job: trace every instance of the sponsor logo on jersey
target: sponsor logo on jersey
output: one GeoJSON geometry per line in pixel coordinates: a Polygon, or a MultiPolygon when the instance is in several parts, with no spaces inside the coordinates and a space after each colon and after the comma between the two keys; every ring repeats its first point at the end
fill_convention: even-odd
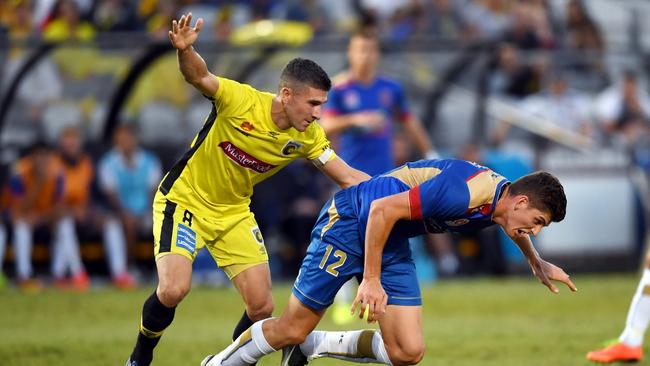
{"type": "Polygon", "coordinates": [[[274,139],[277,139],[279,135],[279,133],[274,131],[269,131],[267,132],[270,137],[274,139]]]}
{"type": "Polygon", "coordinates": [[[255,227],[251,229],[251,232],[253,236],[260,246],[259,248],[259,252],[262,256],[266,254],[266,250],[264,244],[264,240],[261,232],[259,228],[255,227]]]}
{"type": "Polygon", "coordinates": [[[343,96],[343,102],[346,108],[351,109],[357,108],[360,104],[360,98],[358,94],[354,91],[349,90],[351,91],[346,91],[343,96]]]}
{"type": "Polygon", "coordinates": [[[272,169],[276,167],[276,165],[273,165],[260,160],[250,155],[230,142],[228,141],[222,141],[219,145],[226,155],[229,158],[238,165],[253,171],[257,173],[265,173],[272,169]]]}
{"type": "Polygon", "coordinates": [[[303,146],[303,144],[292,140],[289,140],[282,149],[281,151],[282,155],[287,156],[291,155],[296,150],[303,146]]]}
{"type": "Polygon", "coordinates": [[[243,135],[247,137],[251,136],[251,135],[240,128],[236,127],[233,127],[236,131],[243,135]]]}
{"type": "Polygon", "coordinates": [[[177,227],[177,235],[176,246],[184,249],[191,254],[195,253],[196,245],[196,233],[191,229],[183,224],[179,223],[177,227]]]}
{"type": "Polygon", "coordinates": [[[461,219],[453,220],[449,221],[445,221],[445,224],[449,226],[454,227],[461,226],[467,224],[469,221],[469,219],[463,218],[461,219]]]}
{"type": "Polygon", "coordinates": [[[262,234],[259,228],[257,227],[253,228],[252,227],[251,231],[254,237],[258,243],[263,244],[264,241],[263,238],[262,234]]]}
{"type": "Polygon", "coordinates": [[[249,132],[255,129],[254,125],[250,122],[248,121],[244,121],[240,126],[241,129],[245,131],[249,132]]]}

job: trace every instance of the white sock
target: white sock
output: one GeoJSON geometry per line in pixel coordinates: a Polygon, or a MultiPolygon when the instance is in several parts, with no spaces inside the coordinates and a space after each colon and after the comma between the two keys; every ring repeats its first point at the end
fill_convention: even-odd
{"type": "Polygon", "coordinates": [[[357,331],[335,332],[315,331],[309,334],[304,342],[300,346],[301,352],[307,356],[308,360],[324,357],[330,357],[360,363],[380,363],[391,365],[381,336],[381,332],[376,330],[359,330],[357,331]]]}
{"type": "Polygon", "coordinates": [[[105,223],[103,229],[103,243],[108,262],[108,266],[112,277],[115,277],[126,272],[127,268],[126,261],[126,241],[121,224],[117,218],[109,218],[105,223]]]}
{"type": "Polygon", "coordinates": [[[265,355],[277,351],[269,345],[264,336],[262,328],[262,323],[270,319],[265,319],[255,323],[247,330],[243,333],[229,346],[210,360],[206,366],[220,365],[227,366],[241,366],[253,364],[265,355]]]}
{"type": "Polygon", "coordinates": [[[64,217],[55,224],[54,237],[54,243],[55,252],[59,250],[62,263],[53,264],[53,275],[56,277],[62,277],[65,273],[66,266],[69,269],[71,274],[76,275],[84,270],[80,255],[79,244],[75,229],[75,225],[74,220],[70,217],[64,217]]]}
{"type": "Polygon", "coordinates": [[[6,230],[4,226],[0,224],[0,274],[2,274],[2,267],[4,262],[4,258],[6,247],[6,238],[7,238],[6,234],[6,230]]]}
{"type": "Polygon", "coordinates": [[[632,347],[637,347],[642,345],[645,332],[650,321],[650,269],[645,269],[629,308],[626,322],[626,326],[619,338],[620,342],[632,347]]]}
{"type": "Polygon", "coordinates": [[[67,265],[65,256],[65,252],[64,243],[60,240],[59,236],[55,234],[51,245],[51,270],[52,276],[56,279],[64,278],[67,265]]]}
{"type": "Polygon", "coordinates": [[[25,221],[19,220],[14,223],[14,234],[13,238],[16,261],[16,269],[18,280],[24,280],[28,279],[33,275],[31,259],[32,249],[32,228],[25,221]]]}

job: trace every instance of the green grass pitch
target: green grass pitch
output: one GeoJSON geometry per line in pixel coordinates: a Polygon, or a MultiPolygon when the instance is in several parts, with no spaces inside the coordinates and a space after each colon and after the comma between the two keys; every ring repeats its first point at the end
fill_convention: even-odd
{"type": "MultiPolygon", "coordinates": [[[[553,295],[531,276],[503,279],[475,279],[442,281],[423,289],[424,331],[427,349],[422,365],[468,366],[473,365],[590,365],[583,357],[587,351],[618,335],[623,326],[628,306],[638,281],[636,274],[616,275],[580,275],[573,278],[579,290],[576,294],[563,287],[559,295],[553,295]]],[[[122,292],[109,289],[94,289],[86,294],[62,293],[51,289],[40,295],[26,295],[10,290],[0,293],[0,366],[70,366],[75,365],[122,366],[129,354],[136,336],[142,303],[151,291],[122,292]]],[[[167,330],[155,353],[154,365],[165,366],[198,365],[204,356],[226,346],[233,328],[243,309],[239,295],[232,289],[195,288],[177,310],[175,321],[167,330]]],[[[290,289],[288,285],[278,285],[274,292],[277,315],[285,303],[290,289]]],[[[260,365],[279,365],[279,354],[261,360],[260,365]]],[[[343,361],[331,360],[315,360],[314,365],[340,365],[343,361]]],[[[319,329],[339,329],[326,317],[319,329]]],[[[365,322],[357,321],[344,328],[356,329],[366,328],[365,322]]]]}

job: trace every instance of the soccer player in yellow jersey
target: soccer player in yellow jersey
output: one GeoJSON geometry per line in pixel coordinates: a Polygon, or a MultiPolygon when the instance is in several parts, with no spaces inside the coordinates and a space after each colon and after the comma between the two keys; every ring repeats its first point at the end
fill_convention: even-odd
{"type": "Polygon", "coordinates": [[[203,22],[201,18],[191,27],[191,13],[173,22],[169,37],[177,52],[179,67],[185,79],[213,102],[213,110],[186,153],[172,168],[161,182],[153,203],[155,254],[159,282],[156,290],[144,303],[138,340],[126,365],[133,366],[148,366],[152,361],[154,349],[166,327],[171,324],[176,307],[190,290],[193,259],[201,247],[206,246],[220,267],[225,271],[244,300],[246,310],[235,330],[233,339],[257,321],[271,316],[273,308],[270,273],[263,238],[249,206],[254,185],[277,172],[296,158],[307,158],[344,189],[369,178],[367,174],[351,168],[330,149],[328,140],[316,120],[320,118],[322,105],[326,102],[331,83],[325,71],[313,61],[298,58],[290,61],[282,71],[277,95],[261,92],[249,86],[210,74],[204,61],[191,45],[197,40],[203,22]]]}

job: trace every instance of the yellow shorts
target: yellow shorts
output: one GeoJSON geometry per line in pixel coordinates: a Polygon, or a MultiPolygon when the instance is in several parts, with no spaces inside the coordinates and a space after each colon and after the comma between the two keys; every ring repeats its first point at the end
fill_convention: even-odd
{"type": "Polygon", "coordinates": [[[217,264],[231,279],[246,269],[261,263],[268,263],[268,256],[264,244],[263,237],[252,212],[246,208],[238,213],[222,217],[218,219],[201,217],[200,213],[195,212],[166,199],[163,195],[157,193],[153,206],[153,215],[154,253],[156,259],[169,254],[174,253],[182,255],[193,261],[201,248],[205,246],[215,260],[217,264]]]}

